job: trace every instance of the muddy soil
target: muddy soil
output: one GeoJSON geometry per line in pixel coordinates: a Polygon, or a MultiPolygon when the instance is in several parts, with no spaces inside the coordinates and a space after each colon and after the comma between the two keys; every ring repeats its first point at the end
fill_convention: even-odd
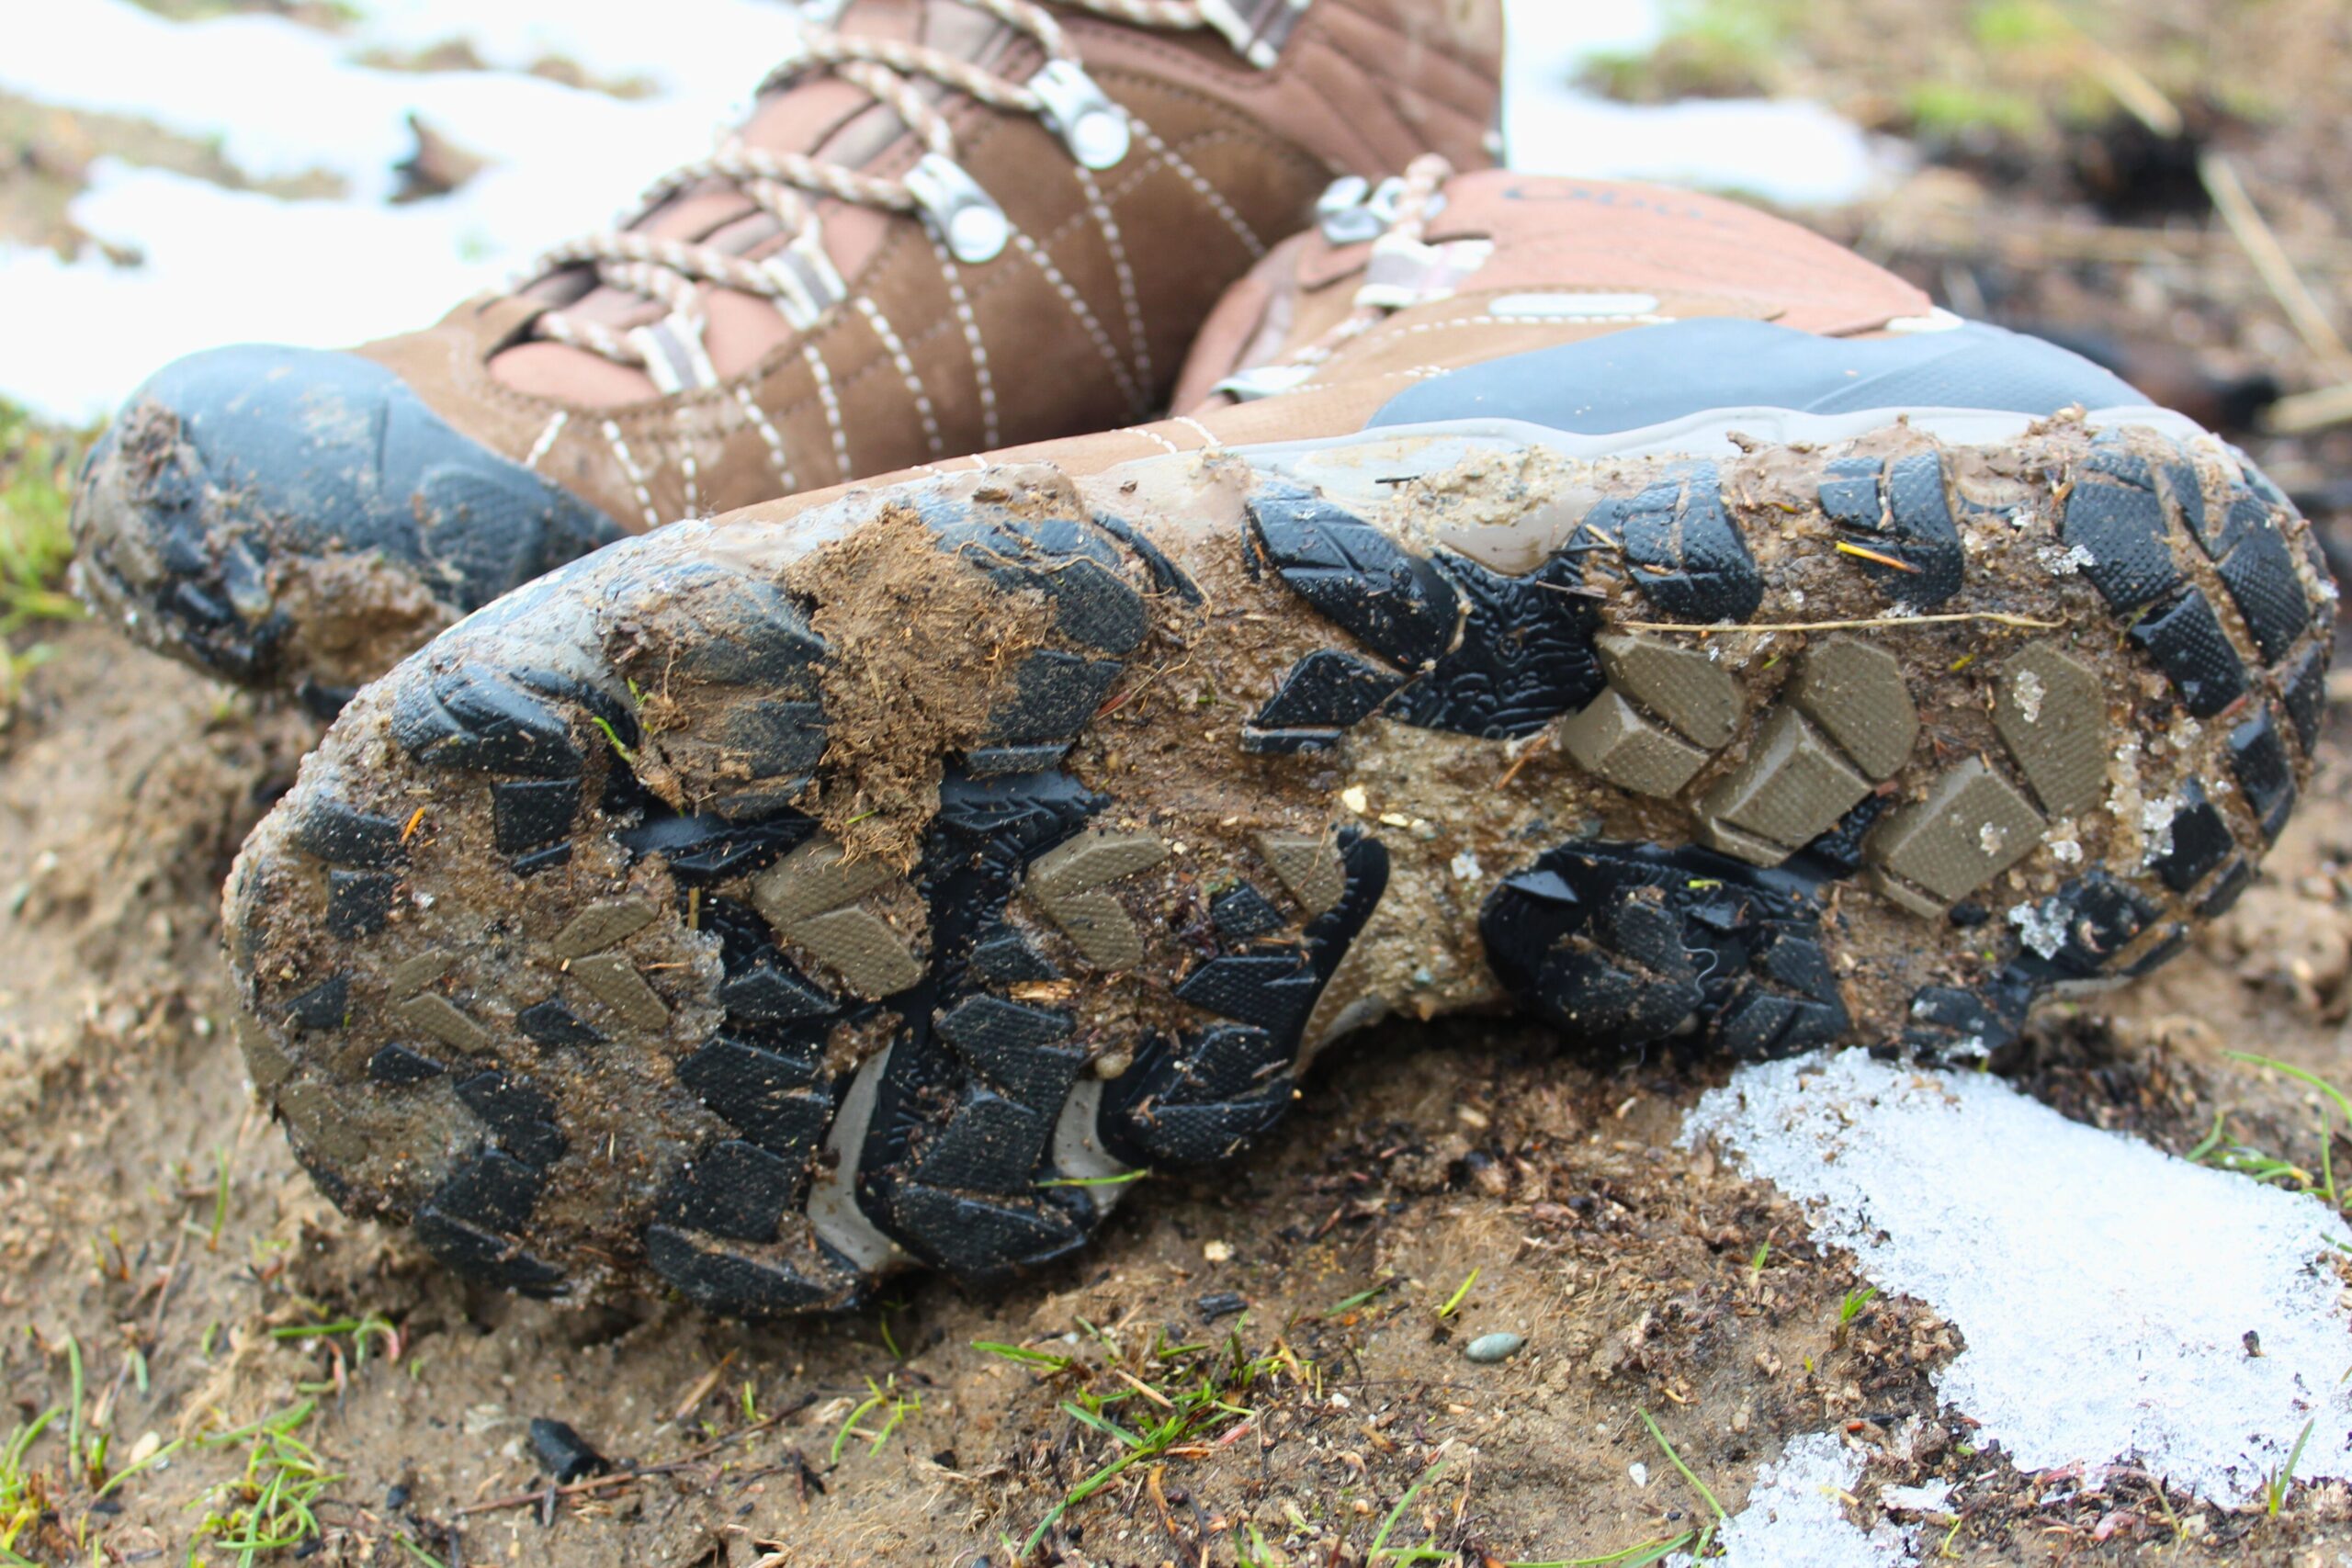
{"type": "MultiPolygon", "coordinates": [[[[1841,1332],[1839,1304],[1860,1283],[1848,1257],[1816,1250],[1784,1200],[1672,1145],[1681,1116],[1722,1071],[1703,1063],[1585,1060],[1540,1030],[1498,1021],[1393,1026],[1331,1053],[1277,1144],[1225,1173],[1146,1181],[1083,1259],[985,1297],[916,1279],[864,1315],[753,1329],[714,1323],[674,1303],[575,1313],[473,1292],[318,1198],[246,1097],[217,954],[216,886],[243,831],[288,784],[309,722],[255,707],[85,626],[34,676],[0,764],[0,1428],[67,1406],[26,1454],[30,1511],[11,1549],[34,1563],[206,1561],[233,1562],[256,1438],[204,1438],[277,1416],[317,1462],[315,1562],[692,1565],[1008,1562],[1035,1533],[1037,1560],[1095,1564],[1344,1563],[1420,1546],[1475,1564],[1589,1559],[1685,1534],[1707,1517],[1641,1422],[1645,1411],[1731,1511],[1789,1437],[1830,1428],[1871,1454],[1857,1518],[1875,1522],[1879,1483],[1973,1477],[1959,1517],[1929,1528],[1962,1562],[2127,1562],[2161,1546],[2185,1562],[2300,1563],[2352,1531],[2352,1495],[2335,1486],[2299,1492],[2278,1518],[2205,1508],[2123,1473],[2098,1492],[2018,1477],[1934,1400],[1929,1380],[1959,1338],[1917,1303],[1876,1301],[1841,1332]],[[533,1420],[560,1419],[616,1468],[557,1491],[535,1454],[533,1420]],[[1038,1529],[1066,1495],[1125,1449],[1069,1411],[1093,1396],[1106,1419],[1158,1446],[1038,1529]],[[1501,1363],[1472,1362],[1467,1345],[1495,1332],[1527,1339],[1501,1363]],[[90,1449],[105,1434],[104,1475],[149,1461],[99,1497],[90,1449]],[[68,1460],[78,1360],[82,1461],[68,1460]]],[[[2309,1108],[2221,1056],[2245,1039],[2319,1072],[2352,1077],[2339,1021],[2352,1000],[2352,756],[2336,735],[2310,799],[2256,892],[2193,953],[2132,993],[2047,1019],[2010,1066],[2061,1111],[2186,1152],[2227,1111],[2233,1136],[2282,1150],[2306,1135],[2309,1108]]]]}

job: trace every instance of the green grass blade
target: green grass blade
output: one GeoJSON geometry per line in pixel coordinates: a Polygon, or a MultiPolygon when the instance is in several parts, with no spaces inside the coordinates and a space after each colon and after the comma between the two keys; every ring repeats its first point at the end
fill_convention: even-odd
{"type": "Polygon", "coordinates": [[[2283,1468],[2271,1486],[2268,1506],[2268,1515],[2276,1518],[2290,1486],[2293,1474],[2314,1427],[2316,1417],[2306,1422],[2291,1450],[2283,1468]]]}
{"type": "Polygon", "coordinates": [[[2183,1156],[2188,1163],[2202,1164],[2222,1142],[2226,1111],[2216,1110],[2212,1128],[2203,1139],[2183,1156]]]}
{"type": "Polygon", "coordinates": [[[1366,1290],[1345,1298],[1324,1310],[1322,1316],[1329,1318],[1364,1304],[1384,1294],[1394,1286],[1395,1280],[1387,1279],[1366,1290]]]}
{"type": "Polygon", "coordinates": [[[1728,1517],[1719,1501],[1708,1487],[1683,1461],[1655,1421],[1645,1410],[1637,1408],[1637,1414],[1657,1443],[1674,1467],[1705,1501],[1718,1522],[1728,1524],[1728,1517]]]}
{"type": "Polygon", "coordinates": [[[983,1353],[1021,1363],[1044,1366],[1057,1371],[1069,1369],[1075,1363],[1072,1359],[1015,1345],[990,1341],[974,1341],[971,1348],[983,1353]]]}
{"type": "Polygon", "coordinates": [[[177,1438],[160,1447],[153,1453],[120,1471],[96,1490],[93,1500],[102,1499],[141,1472],[163,1463],[185,1446],[187,1438],[177,1438]]]}
{"type": "Polygon", "coordinates": [[[1057,1178],[1037,1181],[1035,1185],[1040,1188],[1103,1188],[1127,1185],[1148,1179],[1153,1174],[1148,1167],[1114,1175],[1088,1178],[1057,1178]]]}
{"type": "Polygon", "coordinates": [[[1605,1556],[1541,1562],[1510,1562],[1502,1568],[1645,1568],[1690,1545],[1697,1538],[1691,1533],[1686,1532],[1671,1539],[1643,1542],[1605,1556]]]}
{"type": "Polygon", "coordinates": [[[1131,1449],[1143,1449],[1146,1445],[1146,1440],[1097,1413],[1090,1411],[1074,1403],[1066,1401],[1059,1405],[1063,1411],[1082,1423],[1114,1438],[1131,1449]]]}
{"type": "Polygon", "coordinates": [[[1428,1470],[1408,1487],[1384,1520],[1369,1549],[1367,1562],[1376,1561],[1382,1556],[1388,1536],[1411,1504],[1426,1485],[1442,1472],[1443,1467],[1442,1463],[1428,1470]]]}
{"type": "Polygon", "coordinates": [[[2260,1055],[2232,1050],[2222,1054],[2230,1059],[2274,1071],[2317,1089],[2330,1098],[2345,1117],[2348,1127],[2352,1127],[2352,1099],[2328,1080],[2306,1069],[2260,1055]]]}

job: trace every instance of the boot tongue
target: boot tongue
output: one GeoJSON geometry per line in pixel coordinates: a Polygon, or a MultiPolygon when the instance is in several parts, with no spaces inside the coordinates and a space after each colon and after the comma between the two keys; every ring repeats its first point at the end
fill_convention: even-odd
{"type": "MultiPolygon", "coordinates": [[[[804,153],[850,168],[883,167],[893,174],[921,153],[921,145],[894,112],[831,72],[816,71],[765,96],[732,136],[742,146],[767,152],[804,153]]],[[[961,0],[849,0],[831,27],[865,39],[925,46],[995,70],[1014,45],[1025,44],[1013,28],[961,0]]],[[[607,407],[651,397],[657,389],[644,373],[568,345],[541,340],[505,350],[491,359],[492,376],[519,391],[607,407]]],[[[717,184],[672,198],[631,226],[631,231],[718,247],[754,258],[790,239],[739,190],[717,184]]],[[[792,328],[770,302],[707,285],[701,290],[707,325],[704,339],[714,367],[722,378],[741,371],[792,334],[792,328]]],[[[560,306],[567,313],[623,332],[660,321],[667,308],[630,290],[596,286],[566,303],[587,273],[575,268],[537,284],[527,293],[560,306]]],[[[888,213],[809,197],[822,219],[827,254],[843,277],[853,277],[880,245],[891,218],[888,213]]],[[[918,77],[915,89],[936,102],[944,91],[918,77]]]]}
{"type": "MultiPolygon", "coordinates": [[[[858,88],[827,74],[767,96],[739,132],[745,145],[774,152],[805,152],[850,167],[861,167],[883,155],[908,134],[895,114],[858,88]]],[[[921,45],[985,67],[1014,30],[990,15],[956,0],[854,0],[834,25],[834,30],[873,39],[921,45]]],[[[918,88],[935,100],[938,90],[918,78],[918,88]]]]}

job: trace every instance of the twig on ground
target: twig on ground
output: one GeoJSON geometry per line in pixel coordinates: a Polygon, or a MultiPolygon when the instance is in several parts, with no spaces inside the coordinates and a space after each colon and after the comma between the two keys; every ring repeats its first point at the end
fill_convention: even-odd
{"type": "Polygon", "coordinates": [[[710,1393],[714,1393],[737,1352],[731,1349],[700,1379],[692,1386],[668,1417],[673,1424],[684,1423],[710,1393]]]}
{"type": "Polygon", "coordinates": [[[2352,381],[2280,398],[2268,408],[2262,423],[2267,433],[2282,435],[2301,435],[2352,422],[2352,381]]]}
{"type": "Polygon", "coordinates": [[[2317,355],[2341,371],[2352,371],[2352,352],[2315,299],[2225,155],[2210,150],[2199,157],[2199,176],[2216,209],[2305,344],[2317,355]]]}
{"type": "Polygon", "coordinates": [[[2057,629],[2062,623],[1996,612],[1981,612],[1811,622],[1758,622],[1736,625],[1634,622],[1619,622],[1620,630],[1696,634],[1702,636],[1849,630],[1893,630],[1958,623],[1984,622],[2023,629],[2041,630],[2057,629]]]}
{"type": "Polygon", "coordinates": [[[695,1450],[680,1459],[663,1463],[616,1471],[608,1474],[553,1487],[544,1487],[489,1499],[453,1510],[453,1518],[539,1505],[550,1496],[559,1498],[596,1493],[648,1477],[674,1473],[694,1468],[723,1450],[775,1427],[815,1404],[817,1395],[806,1393],[793,1405],[695,1450]]]}
{"type": "Polygon", "coordinates": [[[150,1319],[147,1339],[150,1348],[160,1346],[162,1326],[188,1235],[188,1226],[184,1223],[176,1225],[173,1248],[161,1274],[154,1307],[150,1319]]]}

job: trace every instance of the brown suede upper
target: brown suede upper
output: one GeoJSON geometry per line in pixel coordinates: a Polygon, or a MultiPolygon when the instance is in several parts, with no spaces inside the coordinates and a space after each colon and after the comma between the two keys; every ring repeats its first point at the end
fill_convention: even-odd
{"type": "MultiPolygon", "coordinates": [[[[1921,315],[1932,307],[1928,297],[1904,281],[1807,230],[1728,200],[1662,186],[1546,178],[1493,171],[1457,177],[1445,186],[1446,204],[1428,226],[1429,243],[1483,239],[1496,242],[1496,253],[1450,300],[1390,320],[1333,357],[1326,379],[1442,365],[1448,367],[1517,350],[1518,334],[1533,326],[1540,346],[1561,340],[1558,323],[1532,322],[1490,311],[1490,302],[1515,293],[1631,293],[1655,297],[1659,318],[1739,314],[1829,336],[1868,332],[1891,318],[1921,315]],[[1481,349],[1482,336],[1500,345],[1481,349]]],[[[1334,247],[1311,231],[1286,242],[1229,294],[1202,330],[1172,403],[1197,413],[1214,399],[1216,382],[1250,365],[1271,361],[1329,330],[1351,313],[1372,250],[1368,243],[1334,247]]],[[[1566,323],[1567,337],[1586,336],[1635,322],[1597,321],[1566,323]]]]}
{"type": "MultiPolygon", "coordinates": [[[[1375,247],[1370,243],[1334,245],[1310,231],[1281,245],[1232,290],[1206,325],[1181,379],[1179,417],[980,455],[956,466],[1045,461],[1080,476],[1159,454],[1351,434],[1406,387],[1449,370],[1664,321],[1736,315],[1828,335],[1863,335],[1932,310],[1932,299],[1910,284],[1807,230],[1732,201],[1657,186],[1543,177],[1490,170],[1455,176],[1443,186],[1444,206],[1427,225],[1427,243],[1491,241],[1494,250],[1475,273],[1427,301],[1391,310],[1365,310],[1357,304],[1375,247]],[[1313,365],[1312,378],[1284,394],[1241,402],[1213,389],[1238,370],[1288,361],[1354,318],[1359,328],[1313,365]],[[1532,297],[1548,303],[1590,295],[1603,307],[1593,315],[1544,318],[1512,308],[1532,297]],[[1611,314],[1624,295],[1644,297],[1645,309],[1611,314]]],[[[780,521],[829,500],[838,491],[808,494],[742,513],[745,524],[780,521]]],[[[914,477],[911,471],[875,479],[879,486],[914,477]]]]}
{"type": "MultiPolygon", "coordinates": [[[[523,294],[469,300],[432,329],[364,346],[458,428],[556,480],[634,530],[974,451],[1127,423],[1164,407],[1192,338],[1227,288],[1308,219],[1316,197],[1338,174],[1381,175],[1433,148],[1464,166],[1483,164],[1498,94],[1501,0],[1313,0],[1270,69],[1253,67],[1214,33],[1155,31],[1071,10],[1055,12],[1091,76],[1130,115],[1136,140],[1123,163],[1090,174],[1039,119],[936,91],[956,140],[956,163],[1002,207],[1018,237],[993,261],[956,263],[919,219],[825,199],[815,202],[828,252],[852,295],[803,333],[763,299],[707,285],[701,293],[717,384],[662,396],[642,372],[558,342],[532,340],[533,321],[554,307],[626,330],[664,316],[665,309],[625,291],[555,280],[523,294]]],[[[747,143],[836,158],[859,151],[861,172],[902,176],[926,149],[867,93],[821,73],[772,95],[743,132],[747,143]]],[[[837,30],[948,49],[1016,82],[1043,62],[1034,40],[953,0],[852,0],[837,30]]],[[[738,191],[710,187],[673,198],[639,227],[671,239],[728,243],[754,261],[786,243],[738,191]]]]}

